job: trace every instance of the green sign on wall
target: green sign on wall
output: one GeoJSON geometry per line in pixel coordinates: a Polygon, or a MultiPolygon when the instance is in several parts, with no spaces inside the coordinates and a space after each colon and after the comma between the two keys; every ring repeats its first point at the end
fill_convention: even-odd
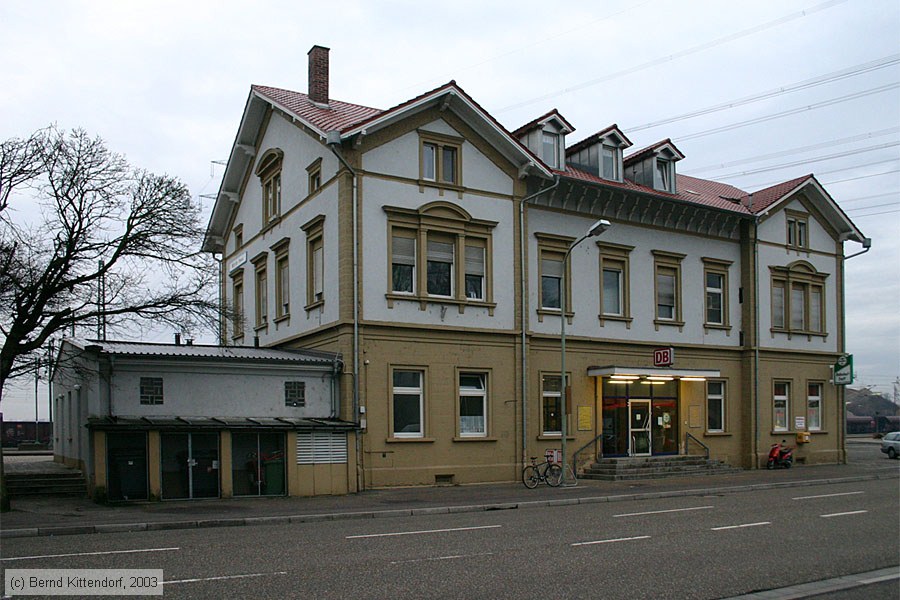
{"type": "Polygon", "coordinates": [[[833,368],[834,370],[834,374],[833,381],[835,385],[845,385],[852,384],[853,380],[853,357],[850,353],[849,354],[839,357],[833,368]]]}

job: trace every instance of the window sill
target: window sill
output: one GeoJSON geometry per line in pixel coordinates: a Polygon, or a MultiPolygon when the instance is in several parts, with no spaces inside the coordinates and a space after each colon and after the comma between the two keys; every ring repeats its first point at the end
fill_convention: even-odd
{"type": "Polygon", "coordinates": [[[243,334],[235,336],[232,336],[232,342],[236,345],[242,345],[244,339],[244,335],[243,334]]]}
{"type": "MultiPolygon", "coordinates": [[[[550,316],[560,316],[561,312],[561,309],[547,308],[541,307],[536,310],[537,314],[538,314],[539,322],[543,322],[543,318],[545,315],[550,316]]],[[[566,311],[565,315],[568,324],[572,324],[574,315],[574,311],[566,311]]]]}
{"type": "Polygon", "coordinates": [[[435,188],[441,191],[447,190],[456,192],[460,198],[465,189],[463,186],[456,183],[445,182],[434,180],[419,179],[417,182],[418,183],[420,192],[424,192],[425,187],[435,188]]]}
{"type": "Polygon", "coordinates": [[[828,336],[828,332],[818,332],[799,330],[794,330],[779,328],[771,328],[770,331],[773,336],[776,334],[786,334],[790,340],[794,336],[806,336],[810,342],[813,337],[820,337],[824,339],[828,336]]]}
{"type": "Polygon", "coordinates": [[[471,299],[461,300],[453,297],[407,294],[393,292],[389,292],[385,296],[388,302],[388,308],[393,308],[394,301],[403,301],[418,302],[420,305],[420,310],[425,310],[428,304],[439,304],[457,306],[459,310],[460,314],[464,313],[466,307],[487,308],[491,317],[497,305],[497,303],[471,299]]]}
{"type": "Polygon", "coordinates": [[[309,312],[314,309],[318,308],[323,307],[325,302],[323,297],[322,298],[304,306],[304,311],[309,312]]]}
{"type": "Polygon", "coordinates": [[[435,442],[435,438],[419,437],[400,438],[394,437],[390,437],[385,440],[386,443],[431,443],[435,442]]]}
{"type": "Polygon", "coordinates": [[[716,431],[708,431],[703,433],[704,437],[731,437],[733,434],[730,432],[724,431],[720,432],[716,431]]]}
{"type": "Polygon", "coordinates": [[[659,330],[660,326],[673,327],[678,327],[681,332],[686,322],[678,320],[654,319],[654,324],[657,331],[659,330]]]}
{"type": "Polygon", "coordinates": [[[633,318],[629,316],[623,316],[611,315],[600,314],[598,317],[601,326],[604,326],[605,321],[621,322],[626,324],[627,328],[630,328],[633,318]]]}
{"type": "Polygon", "coordinates": [[[281,214],[270,219],[266,225],[259,230],[261,235],[277,226],[281,221],[281,214]]]}
{"type": "MultiPolygon", "coordinates": [[[[552,441],[561,440],[561,435],[545,434],[541,434],[537,436],[537,440],[542,441],[552,441]]],[[[572,441],[576,439],[574,435],[567,435],[566,438],[567,441],[572,441]]]]}
{"type": "Polygon", "coordinates": [[[727,331],[731,331],[732,327],[726,324],[720,324],[704,323],[704,329],[717,330],[727,331]]]}
{"type": "Polygon", "coordinates": [[[288,313],[286,314],[278,317],[274,319],[274,323],[279,324],[290,320],[290,314],[288,313]]]}
{"type": "Polygon", "coordinates": [[[467,436],[463,437],[457,436],[451,439],[454,442],[497,442],[498,438],[494,437],[486,436],[477,437],[479,436],[467,436]]]}
{"type": "Polygon", "coordinates": [[[257,333],[264,332],[262,333],[267,333],[268,327],[268,322],[261,324],[254,327],[254,331],[257,333]]]}

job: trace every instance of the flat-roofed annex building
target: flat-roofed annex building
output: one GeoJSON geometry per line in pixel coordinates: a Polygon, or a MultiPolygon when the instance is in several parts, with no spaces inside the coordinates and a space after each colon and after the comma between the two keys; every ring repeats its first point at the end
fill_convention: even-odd
{"type": "Polygon", "coordinates": [[[328,95],[328,49],[316,46],[309,52],[309,93],[262,86],[252,86],[208,226],[204,249],[222,257],[222,299],[231,314],[223,323],[223,344],[328,350],[341,353],[346,363],[341,383],[341,419],[357,424],[357,488],[449,482],[462,483],[515,480],[528,458],[560,445],[562,403],[566,395],[568,443],[581,464],[601,457],[688,453],[690,436],[708,446],[713,457],[744,468],[759,467],[770,444],[801,431],[812,434],[797,456],[808,463],[842,461],[841,390],[830,383],[830,367],[844,351],[843,244],[866,239],[812,174],[751,193],[726,184],[680,175],[676,166],[686,157],[669,138],[637,151],[616,124],[569,144],[574,127],[555,109],[510,132],[453,81],[385,110],[333,100],[328,95]],[[566,251],[601,217],[613,224],[602,236],[580,243],[565,261],[566,251]],[[567,320],[567,395],[560,378],[560,319],[567,320]],[[654,349],[672,348],[675,360],[670,366],[654,367],[654,349]]]}

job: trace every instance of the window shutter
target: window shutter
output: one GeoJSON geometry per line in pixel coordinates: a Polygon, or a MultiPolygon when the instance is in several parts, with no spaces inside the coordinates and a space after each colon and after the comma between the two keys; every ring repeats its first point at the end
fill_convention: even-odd
{"type": "Polygon", "coordinates": [[[451,243],[432,241],[428,241],[428,260],[432,261],[448,263],[454,263],[454,245],[451,243]]]}
{"type": "Polygon", "coordinates": [[[541,267],[543,276],[562,278],[562,261],[549,259],[542,259],[542,263],[541,267]]]}
{"type": "Polygon", "coordinates": [[[465,270],[466,274],[477,275],[484,275],[484,271],[485,253],[483,247],[467,246],[465,252],[465,270]]]}
{"type": "Polygon", "coordinates": [[[392,260],[394,264],[415,265],[415,239],[413,238],[394,236],[392,240],[392,251],[393,255],[392,260]]]}
{"type": "Polygon", "coordinates": [[[322,464],[346,464],[348,459],[347,450],[347,434],[342,432],[321,431],[297,432],[297,465],[322,464]]]}

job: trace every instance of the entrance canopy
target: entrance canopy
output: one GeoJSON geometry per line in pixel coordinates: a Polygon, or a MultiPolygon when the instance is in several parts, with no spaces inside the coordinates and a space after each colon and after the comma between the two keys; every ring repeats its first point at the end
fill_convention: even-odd
{"type": "Polygon", "coordinates": [[[657,379],[661,380],[678,379],[689,381],[696,381],[720,377],[720,371],[711,369],[680,369],[664,367],[651,368],[643,367],[602,366],[590,366],[587,371],[588,376],[597,377],[607,377],[625,380],[657,379]]]}

